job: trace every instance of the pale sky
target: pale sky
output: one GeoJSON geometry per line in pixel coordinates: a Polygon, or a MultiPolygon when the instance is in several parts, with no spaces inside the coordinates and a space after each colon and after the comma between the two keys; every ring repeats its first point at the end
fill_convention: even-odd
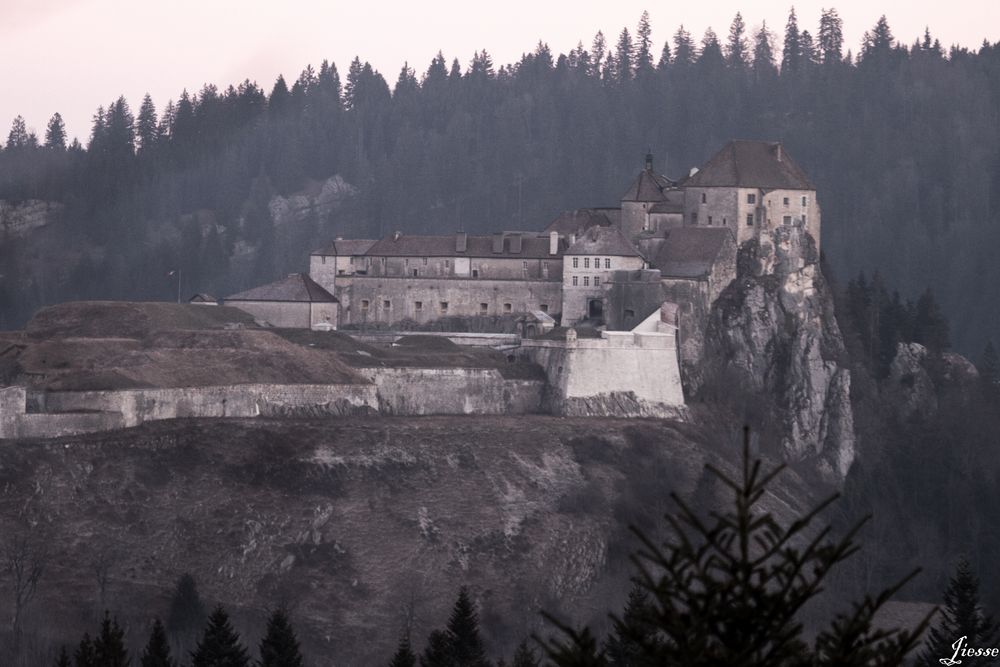
{"type": "MultiPolygon", "coordinates": [[[[439,49],[450,60],[457,56],[465,69],[474,51],[486,48],[497,65],[513,62],[543,39],[555,53],[566,52],[581,39],[586,47],[600,28],[611,43],[624,26],[633,31],[644,8],[650,13],[657,53],[681,22],[698,40],[709,25],[723,38],[737,10],[752,30],[764,20],[780,38],[791,1],[729,0],[654,1],[646,0],[505,0],[499,3],[468,0],[379,1],[305,0],[167,0],[132,2],[117,0],[0,0],[0,141],[4,141],[12,119],[20,113],[42,138],[48,117],[57,110],[64,116],[69,133],[85,143],[94,109],[124,94],[136,112],[145,91],[152,95],[158,111],[185,88],[194,93],[206,82],[222,87],[248,78],[257,81],[267,92],[280,72],[291,82],[308,63],[317,67],[324,58],[336,63],[343,77],[355,54],[372,63],[392,85],[404,60],[421,74],[439,49]]],[[[946,47],[956,43],[976,49],[984,38],[1000,42],[1000,0],[802,0],[795,2],[800,27],[815,34],[821,6],[835,6],[844,20],[847,45],[856,54],[863,32],[885,13],[896,37],[910,43],[928,26],[946,47]]]]}

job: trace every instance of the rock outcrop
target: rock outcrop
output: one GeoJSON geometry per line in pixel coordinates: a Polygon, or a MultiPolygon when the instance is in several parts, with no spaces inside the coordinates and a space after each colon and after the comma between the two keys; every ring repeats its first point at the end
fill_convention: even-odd
{"type": "Polygon", "coordinates": [[[17,238],[27,236],[34,230],[47,225],[54,221],[55,217],[63,209],[60,203],[31,199],[18,202],[0,200],[0,236],[17,238]]]}
{"type": "Polygon", "coordinates": [[[716,393],[740,394],[757,407],[757,417],[777,430],[787,460],[812,460],[829,480],[843,479],[853,461],[855,440],[850,395],[850,377],[843,340],[834,316],[832,295],[818,264],[818,254],[810,236],[796,227],[782,227],[758,240],[747,241],[739,250],[737,277],[713,304],[705,334],[705,378],[716,393]]]}

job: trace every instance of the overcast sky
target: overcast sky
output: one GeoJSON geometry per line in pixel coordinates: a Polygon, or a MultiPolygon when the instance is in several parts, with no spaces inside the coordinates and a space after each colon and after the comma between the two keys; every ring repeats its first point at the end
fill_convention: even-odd
{"type": "MultiPolygon", "coordinates": [[[[298,0],[168,0],[133,2],[118,0],[0,0],[0,140],[5,140],[11,119],[21,113],[41,137],[48,118],[57,110],[64,116],[70,134],[86,142],[93,110],[124,94],[136,110],[145,91],[151,93],[158,109],[185,88],[194,92],[207,82],[221,87],[250,78],[268,90],[279,73],[293,80],[307,63],[316,66],[325,58],[336,63],[343,77],[354,54],[372,63],[392,85],[404,60],[421,73],[438,50],[466,66],[474,51],[486,48],[497,65],[513,61],[544,39],[556,53],[569,51],[580,39],[587,47],[599,28],[611,39],[627,26],[632,33],[643,8],[650,12],[656,52],[682,22],[698,39],[709,25],[723,38],[735,13],[740,10],[749,28],[757,27],[763,19],[780,36],[791,3],[729,0],[656,1],[641,0],[504,0],[500,2],[465,0],[382,1],[298,0]]],[[[879,0],[811,0],[795,2],[800,27],[814,32],[822,6],[835,6],[844,20],[847,45],[856,53],[863,33],[885,12],[896,37],[911,43],[928,25],[942,43],[977,47],[985,39],[1000,41],[1000,0],[879,0]]]]}

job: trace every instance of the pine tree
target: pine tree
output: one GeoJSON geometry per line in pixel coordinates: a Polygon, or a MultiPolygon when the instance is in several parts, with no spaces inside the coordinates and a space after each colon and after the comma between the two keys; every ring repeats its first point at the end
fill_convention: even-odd
{"type": "Polygon", "coordinates": [[[887,55],[893,48],[895,44],[895,39],[889,26],[885,15],[882,15],[871,32],[867,31],[864,34],[862,44],[861,60],[867,60],[871,58],[881,58],[887,55]]]}
{"type": "Polygon", "coordinates": [[[166,629],[169,636],[175,643],[175,648],[185,650],[192,645],[197,635],[206,623],[207,615],[205,607],[198,592],[195,580],[192,575],[185,573],[179,578],[172,596],[167,618],[166,629]]]}
{"type": "Polygon", "coordinates": [[[85,633],[74,653],[74,667],[98,667],[94,649],[94,644],[89,635],[89,633],[85,633]]]}
{"type": "Polygon", "coordinates": [[[155,106],[149,93],[145,93],[136,121],[136,132],[138,143],[138,153],[145,153],[149,151],[155,146],[159,139],[159,126],[155,106]]]}
{"type": "Polygon", "coordinates": [[[843,21],[839,16],[836,9],[822,10],[819,28],[819,50],[823,64],[840,63],[843,59],[843,21]]]}
{"type": "Polygon", "coordinates": [[[914,341],[923,345],[933,352],[941,352],[947,350],[950,346],[950,339],[949,324],[940,309],[932,291],[929,287],[917,300],[914,322],[914,341]]]}
{"type": "Polygon", "coordinates": [[[724,58],[722,52],[721,45],[716,34],[710,26],[706,31],[701,42],[701,51],[698,61],[700,65],[712,67],[720,65],[724,63],[724,58]]]}
{"type": "Polygon", "coordinates": [[[417,663],[417,659],[411,648],[409,632],[403,634],[400,640],[396,651],[388,667],[415,667],[417,663]]]}
{"type": "Polygon", "coordinates": [[[60,114],[57,112],[52,116],[47,125],[45,137],[45,147],[53,150],[64,151],[66,148],[67,137],[64,122],[60,114]]]}
{"type": "Polygon", "coordinates": [[[461,587],[450,617],[447,628],[451,655],[456,667],[484,667],[488,665],[485,650],[479,632],[479,625],[478,616],[469,595],[467,587],[461,587]]]}
{"type": "Polygon", "coordinates": [[[533,649],[531,649],[526,639],[522,640],[515,651],[511,667],[540,667],[540,662],[533,649]]]}
{"type": "Polygon", "coordinates": [[[108,611],[105,612],[99,636],[94,639],[93,646],[95,665],[102,667],[127,667],[130,663],[124,639],[124,632],[119,626],[116,619],[111,618],[108,611]]]}
{"type": "MultiPolygon", "coordinates": [[[[638,643],[642,664],[707,666],[722,665],[753,665],[757,667],[816,664],[855,667],[874,665],[899,665],[918,644],[929,617],[911,631],[874,628],[874,616],[917,572],[875,597],[867,596],[848,613],[838,614],[809,647],[803,638],[798,613],[822,588],[830,572],[858,549],[853,540],[863,523],[855,525],[842,540],[830,541],[828,528],[815,532],[812,525],[837,496],[830,497],[786,527],[758,506],[770,483],[785,466],[764,473],[760,461],[750,462],[748,428],[744,434],[741,480],[734,480],[710,465],[706,468],[733,492],[732,508],[705,520],[676,494],[670,495],[678,510],[667,515],[673,537],[661,545],[651,541],[641,530],[634,530],[642,545],[634,559],[639,571],[636,581],[650,597],[652,613],[639,615],[633,622],[620,619],[621,633],[638,643]],[[817,538],[802,540],[802,536],[816,533],[817,538]]],[[[545,649],[551,661],[559,667],[608,664],[588,630],[576,631],[545,615],[561,629],[565,639],[546,642],[545,649]]]]}
{"type": "Polygon", "coordinates": [[[638,24],[636,32],[636,41],[635,45],[636,49],[635,62],[637,73],[647,73],[652,70],[653,64],[651,32],[651,26],[648,11],[643,11],[638,24]]]}
{"type": "Polygon", "coordinates": [[[9,150],[28,147],[29,142],[29,134],[27,130],[25,119],[21,115],[17,115],[13,121],[8,135],[6,147],[9,150]]]}
{"type": "Polygon", "coordinates": [[[800,51],[801,45],[801,41],[794,7],[792,7],[789,14],[785,29],[784,44],[781,66],[781,71],[784,76],[798,71],[800,67],[801,55],[800,51]]]}
{"type": "MultiPolygon", "coordinates": [[[[962,637],[966,638],[965,647],[991,647],[996,645],[1000,628],[990,615],[986,614],[981,605],[979,595],[979,581],[973,574],[967,560],[963,557],[959,562],[944,594],[944,608],[940,613],[938,625],[930,630],[924,649],[917,664],[928,667],[939,665],[942,658],[950,658],[954,652],[952,644],[962,637]]],[[[989,658],[980,662],[963,658],[962,663],[970,665],[989,664],[989,658]]]]}
{"type": "Polygon", "coordinates": [[[271,118],[276,118],[281,116],[291,104],[291,96],[286,82],[283,76],[279,75],[268,98],[268,113],[271,118]]]}
{"type": "Polygon", "coordinates": [[[421,667],[453,667],[451,648],[451,640],[446,632],[439,630],[433,630],[428,637],[427,644],[423,653],[420,658],[420,663],[421,667]]]}
{"type": "Polygon", "coordinates": [[[159,618],[156,618],[148,641],[140,660],[140,667],[176,667],[176,661],[172,658],[166,634],[164,627],[159,618]]]}
{"type": "Polygon", "coordinates": [[[697,56],[697,52],[693,40],[689,31],[688,32],[682,23],[673,36],[674,44],[674,64],[683,66],[692,64],[695,60],[697,56]]]}
{"type": "Polygon", "coordinates": [[[265,635],[260,644],[260,667],[302,667],[303,663],[299,643],[286,611],[278,607],[271,615],[267,623],[265,635]]]}
{"type": "Polygon", "coordinates": [[[671,52],[669,41],[665,41],[663,45],[657,65],[657,70],[664,73],[669,67],[672,61],[671,52]]]}
{"type": "Polygon", "coordinates": [[[610,664],[616,667],[640,667],[644,647],[656,645],[656,629],[652,621],[653,615],[649,595],[639,583],[634,582],[621,618],[615,618],[612,632],[605,644],[605,653],[610,664]]]}
{"type": "Polygon", "coordinates": [[[773,50],[771,43],[771,35],[768,30],[765,22],[763,22],[754,39],[753,64],[753,68],[758,77],[767,73],[772,73],[776,71],[776,67],[773,50]]]}
{"type": "Polygon", "coordinates": [[[191,655],[191,667],[249,667],[249,658],[245,649],[240,643],[239,636],[231,626],[228,615],[223,607],[219,604],[210,616],[202,637],[195,650],[191,655]]]}
{"type": "Polygon", "coordinates": [[[747,54],[748,48],[745,35],[746,26],[741,15],[738,11],[730,27],[726,48],[726,62],[732,67],[743,67],[747,65],[747,54]]]}
{"type": "Polygon", "coordinates": [[[627,28],[623,28],[618,40],[615,57],[615,72],[619,83],[624,83],[632,79],[634,72],[634,47],[631,37],[627,28]]]}
{"type": "Polygon", "coordinates": [[[55,667],[73,667],[68,653],[66,649],[65,645],[62,645],[58,656],[55,663],[55,667]]]}
{"type": "Polygon", "coordinates": [[[598,31],[593,40],[591,50],[591,64],[592,70],[589,74],[594,78],[600,78],[601,69],[604,63],[607,48],[605,36],[602,31],[598,31]]]}

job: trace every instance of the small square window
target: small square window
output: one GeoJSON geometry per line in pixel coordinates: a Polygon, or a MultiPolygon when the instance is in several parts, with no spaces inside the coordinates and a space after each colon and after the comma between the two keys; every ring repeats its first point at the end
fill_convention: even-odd
{"type": "Polygon", "coordinates": [[[488,304],[486,303],[480,303],[479,305],[480,313],[483,314],[487,314],[488,312],[488,304]]]}
{"type": "Polygon", "coordinates": [[[634,318],[635,316],[635,311],[630,309],[626,309],[624,312],[625,317],[628,318],[634,318]]]}
{"type": "Polygon", "coordinates": [[[577,257],[573,257],[572,262],[573,269],[574,268],[578,268],[579,266],[579,258],[577,257]]]}
{"type": "Polygon", "coordinates": [[[572,279],[572,284],[573,286],[577,286],[578,284],[578,276],[573,276],[572,279]]]}
{"type": "Polygon", "coordinates": [[[611,267],[611,259],[609,258],[605,258],[605,269],[610,269],[611,267]]]}
{"type": "Polygon", "coordinates": [[[802,216],[802,225],[805,226],[807,225],[807,217],[804,213],[802,216]]]}
{"type": "Polygon", "coordinates": [[[421,301],[416,301],[414,305],[415,305],[415,310],[418,311],[422,311],[423,307],[423,305],[421,301]]]}
{"type": "Polygon", "coordinates": [[[418,269],[414,268],[413,270],[412,268],[412,276],[414,277],[418,277],[418,269]]]}
{"type": "Polygon", "coordinates": [[[707,196],[705,192],[701,193],[701,203],[706,203],[707,201],[707,196]]]}
{"type": "Polygon", "coordinates": [[[472,277],[474,278],[478,278],[479,276],[479,270],[477,269],[473,269],[472,272],[472,277]]]}
{"type": "Polygon", "coordinates": [[[792,219],[792,217],[788,215],[784,216],[783,217],[783,224],[786,225],[791,225],[792,219]]]}
{"type": "Polygon", "coordinates": [[[512,304],[510,303],[504,303],[503,306],[503,311],[506,313],[511,313],[512,311],[512,304]]]}
{"type": "Polygon", "coordinates": [[[584,286],[589,286],[590,284],[590,277],[588,276],[584,276],[583,283],[584,286]]]}
{"type": "Polygon", "coordinates": [[[789,206],[790,202],[790,200],[788,197],[784,197],[786,198],[783,198],[783,204],[785,207],[789,206]]]}
{"type": "Polygon", "coordinates": [[[361,305],[362,310],[368,310],[369,308],[369,300],[362,300],[361,305]]]}
{"type": "Polygon", "coordinates": [[[391,304],[390,300],[383,300],[383,308],[385,309],[389,309],[391,308],[391,304]]]}
{"type": "Polygon", "coordinates": [[[802,196],[801,199],[801,205],[804,207],[808,205],[808,197],[806,196],[802,196]]]}
{"type": "Polygon", "coordinates": [[[756,194],[752,193],[748,193],[747,196],[747,203],[750,204],[755,204],[756,202],[756,194]]]}
{"type": "Polygon", "coordinates": [[[449,305],[447,301],[443,301],[439,303],[440,307],[440,312],[444,313],[448,312],[448,305],[449,305]]]}
{"type": "Polygon", "coordinates": [[[746,219],[746,225],[749,226],[753,226],[754,222],[754,218],[753,214],[747,214],[746,219]]]}
{"type": "Polygon", "coordinates": [[[709,215],[708,218],[708,225],[712,225],[713,223],[713,216],[709,215]]]}
{"type": "Polygon", "coordinates": [[[540,304],[539,308],[541,312],[546,313],[548,313],[548,304],[540,304]]]}
{"type": "Polygon", "coordinates": [[[584,268],[590,268],[590,258],[588,257],[586,258],[584,258],[584,268]]]}
{"type": "Polygon", "coordinates": [[[528,269],[528,263],[527,261],[523,261],[522,263],[523,265],[523,269],[526,270],[528,269]]]}

